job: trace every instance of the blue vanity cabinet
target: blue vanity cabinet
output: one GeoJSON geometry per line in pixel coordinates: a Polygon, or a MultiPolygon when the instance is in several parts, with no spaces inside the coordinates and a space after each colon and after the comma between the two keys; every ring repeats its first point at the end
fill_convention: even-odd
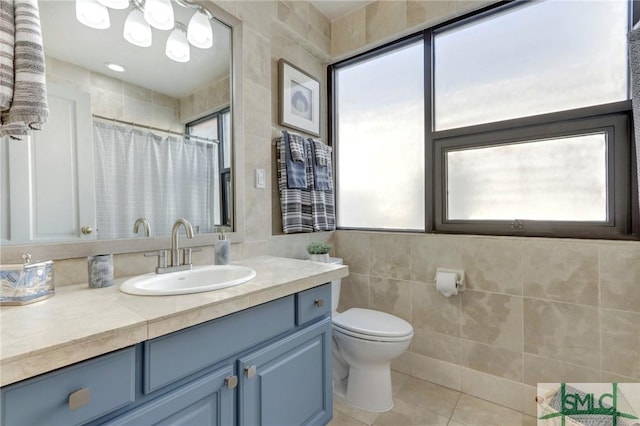
{"type": "Polygon", "coordinates": [[[238,361],[238,370],[240,377],[238,402],[239,414],[238,425],[243,426],[323,425],[332,419],[331,346],[331,318],[325,318],[320,321],[244,357],[238,361]]]}
{"type": "Polygon", "coordinates": [[[226,426],[235,424],[235,379],[233,365],[228,365],[211,373],[205,375],[180,388],[141,406],[104,424],[110,426],[170,425],[197,425],[226,426]]]}
{"type": "Polygon", "coordinates": [[[332,418],[331,350],[332,346],[330,308],[331,304],[330,283],[222,317],[20,382],[1,388],[0,426],[34,425],[97,426],[187,425],[210,426],[269,426],[326,425],[332,418]]]}

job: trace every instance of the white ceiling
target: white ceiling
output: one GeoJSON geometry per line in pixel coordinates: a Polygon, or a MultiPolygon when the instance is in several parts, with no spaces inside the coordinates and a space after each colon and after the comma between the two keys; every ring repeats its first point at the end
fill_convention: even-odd
{"type": "MultiPolygon", "coordinates": [[[[111,26],[105,30],[92,29],[78,22],[75,16],[75,2],[67,0],[40,0],[39,5],[45,54],[90,70],[111,76],[177,98],[188,95],[216,80],[228,75],[230,70],[230,29],[216,21],[212,22],[214,31],[214,46],[209,49],[201,49],[191,46],[191,60],[186,63],[178,63],[168,58],[164,52],[166,40],[170,32],[153,29],[153,39],[152,46],[144,48],[132,45],[123,38],[122,34],[124,22],[129,10],[109,10],[111,26]],[[128,69],[125,73],[117,73],[109,70],[104,66],[105,62],[117,63],[128,69]]],[[[195,11],[173,3],[176,20],[186,25],[195,11]]]]}
{"type": "Polygon", "coordinates": [[[311,0],[311,3],[332,21],[334,21],[360,8],[374,2],[370,0],[311,0]]]}

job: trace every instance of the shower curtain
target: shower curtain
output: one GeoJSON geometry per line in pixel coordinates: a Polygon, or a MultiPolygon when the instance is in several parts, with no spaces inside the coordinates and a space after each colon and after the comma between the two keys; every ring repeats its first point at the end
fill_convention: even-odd
{"type": "Polygon", "coordinates": [[[212,211],[217,163],[217,147],[213,144],[190,141],[178,136],[161,136],[146,130],[94,120],[94,145],[96,192],[96,223],[98,239],[115,239],[133,237],[133,226],[137,218],[146,217],[150,224],[152,236],[168,236],[176,219],[184,216],[200,232],[213,232],[214,218],[212,211]]]}

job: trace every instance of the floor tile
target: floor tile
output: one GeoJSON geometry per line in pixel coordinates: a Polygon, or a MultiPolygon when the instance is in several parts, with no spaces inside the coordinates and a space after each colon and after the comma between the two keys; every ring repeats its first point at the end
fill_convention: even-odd
{"type": "Polygon", "coordinates": [[[336,409],[333,412],[333,417],[332,421],[327,426],[366,426],[365,424],[351,417],[336,409]]]}
{"type": "Polygon", "coordinates": [[[344,414],[366,425],[372,425],[380,413],[367,411],[356,408],[349,405],[339,399],[334,398],[334,412],[339,411],[344,414]]]}
{"type": "Polygon", "coordinates": [[[401,400],[408,403],[430,411],[450,419],[460,395],[460,392],[419,379],[409,377],[396,396],[396,400],[401,400]]]}
{"type": "Polygon", "coordinates": [[[431,425],[438,426],[446,426],[448,422],[448,418],[440,416],[430,411],[407,403],[401,400],[396,400],[393,409],[387,412],[381,413],[375,421],[373,426],[427,426],[431,425]]]}
{"type": "Polygon", "coordinates": [[[410,376],[406,375],[406,374],[391,370],[392,390],[392,394],[395,396],[401,389],[410,377],[410,376]]]}
{"type": "Polygon", "coordinates": [[[471,426],[521,426],[523,422],[523,414],[514,410],[477,398],[462,393],[452,415],[451,419],[464,425],[471,426]]]}

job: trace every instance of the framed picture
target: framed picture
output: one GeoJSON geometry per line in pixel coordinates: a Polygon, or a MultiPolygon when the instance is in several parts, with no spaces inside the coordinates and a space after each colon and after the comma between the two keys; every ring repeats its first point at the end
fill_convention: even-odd
{"type": "Polygon", "coordinates": [[[305,132],[316,136],[320,135],[320,82],[303,71],[281,58],[279,61],[279,120],[281,125],[305,132]]]}

